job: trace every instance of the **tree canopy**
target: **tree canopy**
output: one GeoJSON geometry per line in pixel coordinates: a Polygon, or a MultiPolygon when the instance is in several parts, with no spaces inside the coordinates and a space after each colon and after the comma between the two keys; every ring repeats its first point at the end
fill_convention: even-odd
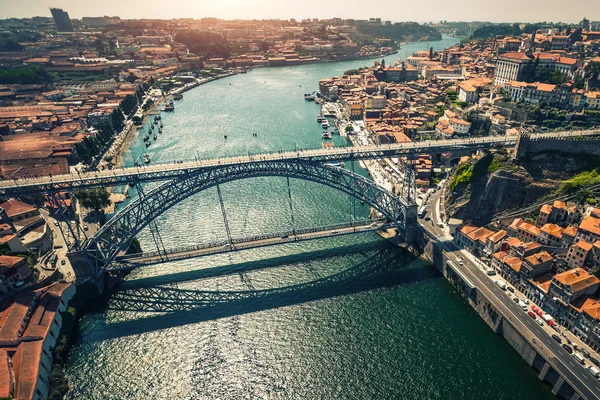
{"type": "Polygon", "coordinates": [[[0,84],[26,84],[47,83],[52,82],[52,78],[43,67],[31,65],[19,68],[5,69],[0,69],[0,84]]]}
{"type": "Polygon", "coordinates": [[[175,37],[175,41],[186,45],[191,52],[199,56],[207,58],[219,57],[228,58],[231,53],[231,48],[228,41],[220,34],[212,32],[207,32],[192,30],[178,33],[175,37]]]}
{"type": "Polygon", "coordinates": [[[98,211],[99,210],[110,205],[111,203],[110,199],[110,195],[106,189],[102,188],[94,188],[92,189],[77,191],[74,196],[79,200],[80,204],[84,207],[98,211]]]}

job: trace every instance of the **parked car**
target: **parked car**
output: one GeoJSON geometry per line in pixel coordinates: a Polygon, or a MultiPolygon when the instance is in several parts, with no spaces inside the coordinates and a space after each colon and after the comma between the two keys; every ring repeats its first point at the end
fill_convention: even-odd
{"type": "Polygon", "coordinates": [[[559,343],[562,343],[562,340],[558,335],[554,334],[553,333],[552,338],[559,343]]]}
{"type": "Polygon", "coordinates": [[[592,363],[597,366],[600,366],[600,362],[595,358],[591,357],[589,359],[591,363],[592,363]]]}
{"type": "Polygon", "coordinates": [[[514,299],[513,297],[513,301],[516,303],[519,303],[519,299],[520,298],[516,297],[514,299]]]}
{"type": "Polygon", "coordinates": [[[528,313],[527,313],[531,318],[535,319],[537,318],[535,313],[531,312],[533,311],[528,311],[528,313]]]}
{"type": "Polygon", "coordinates": [[[540,319],[536,318],[535,321],[539,324],[537,325],[543,326],[543,322],[542,319],[540,319]]]}
{"type": "Polygon", "coordinates": [[[515,291],[513,287],[509,286],[507,286],[507,290],[512,293],[516,292],[515,291]]]}
{"type": "Polygon", "coordinates": [[[66,260],[62,259],[61,261],[61,265],[65,265],[66,264],[66,260]]]}
{"type": "Polygon", "coordinates": [[[462,258],[458,257],[457,256],[457,261],[459,265],[463,265],[463,261],[462,258]]]}
{"type": "Polygon", "coordinates": [[[590,354],[585,348],[584,350],[583,348],[578,351],[587,358],[591,357],[590,356],[590,354]]]}
{"type": "Polygon", "coordinates": [[[562,346],[567,352],[571,354],[573,353],[573,349],[568,345],[566,344],[562,344],[562,346]]]}

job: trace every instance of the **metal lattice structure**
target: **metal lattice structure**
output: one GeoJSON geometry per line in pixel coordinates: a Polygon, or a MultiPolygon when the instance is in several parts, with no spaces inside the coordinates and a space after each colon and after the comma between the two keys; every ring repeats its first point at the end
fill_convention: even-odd
{"type": "Polygon", "coordinates": [[[122,251],[128,248],[134,238],[141,230],[174,205],[194,194],[231,181],[256,177],[275,176],[289,177],[323,184],[362,200],[380,213],[404,234],[409,235],[416,223],[415,206],[387,191],[364,177],[341,168],[308,162],[284,160],[280,161],[258,161],[190,171],[185,175],[165,183],[137,198],[113,217],[88,243],[85,253],[92,269],[97,276],[110,269],[111,264],[122,251]]]}

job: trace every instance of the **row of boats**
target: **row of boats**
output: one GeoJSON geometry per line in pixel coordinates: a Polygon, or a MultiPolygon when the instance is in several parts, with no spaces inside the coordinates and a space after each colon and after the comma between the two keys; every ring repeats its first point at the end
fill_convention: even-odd
{"type": "Polygon", "coordinates": [[[321,125],[324,131],[321,137],[325,140],[329,140],[332,139],[332,134],[337,133],[335,130],[330,132],[329,130],[330,124],[326,117],[322,116],[318,116],[317,119],[317,123],[318,121],[321,125]]]}
{"type": "Polygon", "coordinates": [[[162,134],[162,129],[164,126],[161,120],[161,117],[162,116],[158,115],[154,117],[154,121],[151,123],[146,135],[145,134],[144,140],[146,147],[148,147],[152,144],[151,137],[155,142],[158,138],[158,134],[162,134]],[[155,125],[159,128],[155,131],[155,125]]]}

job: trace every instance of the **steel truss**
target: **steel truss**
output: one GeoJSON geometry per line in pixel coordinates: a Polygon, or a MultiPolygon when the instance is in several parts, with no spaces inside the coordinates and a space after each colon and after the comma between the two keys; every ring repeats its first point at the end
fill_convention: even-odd
{"type": "Polygon", "coordinates": [[[382,214],[384,218],[393,223],[403,234],[416,225],[416,213],[407,209],[414,209],[414,205],[380,187],[370,180],[342,168],[302,161],[278,160],[276,161],[258,161],[190,171],[178,178],[165,183],[133,201],[126,207],[122,209],[89,241],[85,251],[86,256],[98,276],[108,269],[120,252],[127,249],[135,236],[146,226],[171,207],[190,196],[214,186],[232,181],[257,177],[278,176],[307,180],[328,186],[360,199],[382,214]]]}
{"type": "Polygon", "coordinates": [[[219,170],[224,166],[228,166],[240,164],[251,164],[259,160],[266,161],[301,162],[310,163],[349,162],[357,160],[407,156],[426,153],[431,154],[439,154],[446,152],[466,150],[473,151],[493,148],[498,144],[514,147],[517,138],[494,137],[475,139],[465,139],[425,142],[409,147],[403,147],[404,144],[395,144],[384,146],[368,146],[329,150],[308,150],[304,151],[263,154],[227,158],[220,160],[193,161],[174,164],[166,164],[162,166],[134,167],[107,171],[55,176],[41,183],[28,179],[15,180],[14,184],[6,182],[1,188],[6,195],[19,196],[34,193],[53,191],[73,191],[98,187],[126,185],[136,185],[141,182],[149,182],[164,181],[182,178],[190,174],[195,174],[202,170],[219,170]]]}

